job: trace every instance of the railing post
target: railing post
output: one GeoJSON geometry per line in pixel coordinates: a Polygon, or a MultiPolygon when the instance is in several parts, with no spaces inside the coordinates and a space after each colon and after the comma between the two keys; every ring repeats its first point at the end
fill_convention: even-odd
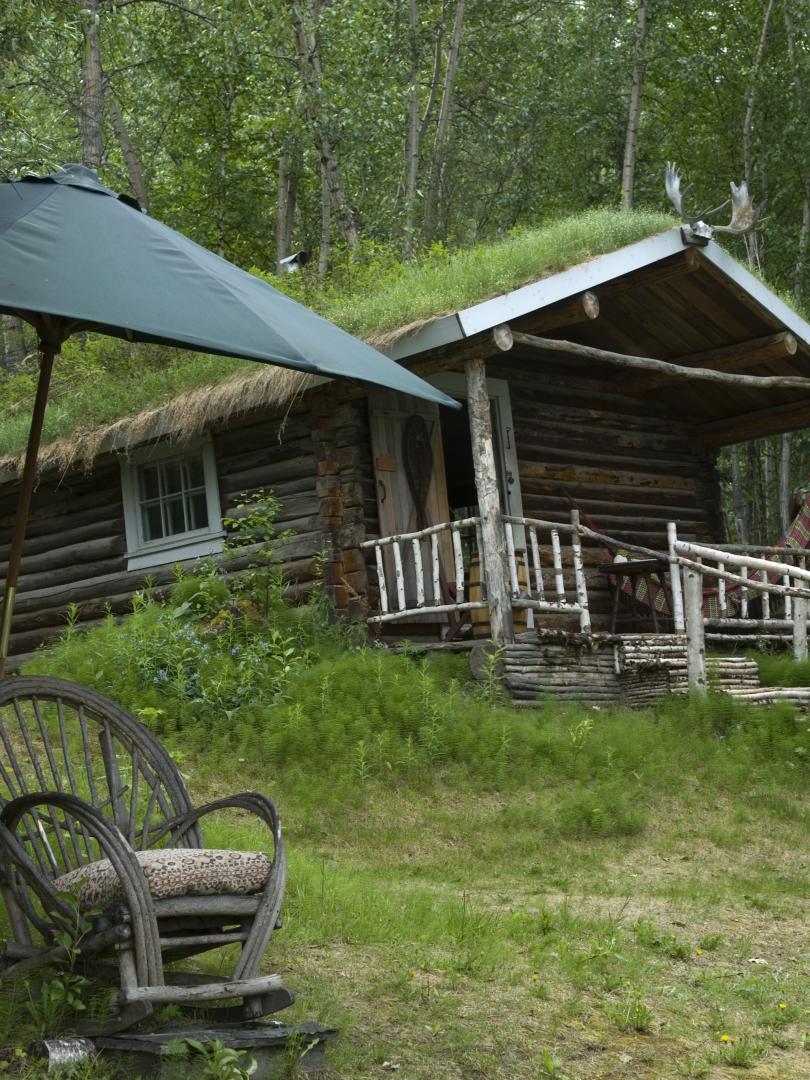
{"type": "Polygon", "coordinates": [[[690,690],[705,693],[707,689],[703,603],[702,574],[688,566],[684,571],[685,622],[687,639],[687,659],[688,683],[690,690]]]}
{"type": "Polygon", "coordinates": [[[670,587],[672,602],[673,627],[676,632],[681,633],[685,630],[684,607],[680,573],[680,569],[675,548],[675,544],[677,540],[677,532],[676,523],[670,521],[667,526],[667,532],[669,555],[670,577],[670,587]]]}
{"type": "Polygon", "coordinates": [[[806,660],[808,655],[807,636],[808,601],[806,597],[794,596],[792,608],[793,628],[793,654],[795,659],[801,661],[806,660]]]}
{"type": "Polygon", "coordinates": [[[591,634],[591,626],[587,586],[580,536],[580,515],[578,509],[571,509],[571,522],[573,529],[571,541],[577,599],[580,609],[580,630],[582,634],[591,634]]]}

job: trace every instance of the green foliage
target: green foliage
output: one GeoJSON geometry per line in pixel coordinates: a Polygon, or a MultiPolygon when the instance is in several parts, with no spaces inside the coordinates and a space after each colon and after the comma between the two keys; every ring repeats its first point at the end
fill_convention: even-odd
{"type": "Polygon", "coordinates": [[[606,1010],[609,1017],[621,1031],[649,1033],[653,1022],[653,1013],[637,994],[630,994],[623,1001],[610,1006],[606,1010]]]}
{"type": "Polygon", "coordinates": [[[291,674],[308,661],[316,636],[322,649],[335,638],[325,626],[328,616],[322,604],[298,609],[284,602],[278,546],[288,534],[273,529],[278,502],[261,490],[245,498],[245,513],[230,521],[233,536],[227,541],[222,561],[203,559],[193,573],[178,572],[168,600],[157,602],[148,591],[134,595],[132,615],[120,625],[111,617],[88,635],[78,633],[72,623],[48,660],[44,654],[33,661],[30,670],[62,670],[75,679],[107,690],[167,735],[212,715],[227,719],[260,702],[266,707],[284,697],[291,674]],[[232,560],[242,554],[246,541],[254,544],[251,566],[241,574],[225,573],[232,560]]]}
{"type": "Polygon", "coordinates": [[[247,1080],[257,1069],[257,1062],[242,1052],[227,1047],[221,1039],[214,1039],[205,1043],[192,1038],[170,1041],[164,1048],[164,1056],[189,1062],[189,1066],[194,1075],[209,1080],[247,1080]]]}
{"type": "Polygon", "coordinates": [[[810,686],[810,660],[804,661],[797,661],[791,655],[761,652],[753,654],[758,666],[761,685],[766,686],[780,686],[784,687],[799,686],[810,686]]]}
{"type": "Polygon", "coordinates": [[[393,265],[387,273],[370,278],[363,291],[334,291],[320,307],[323,313],[354,334],[375,337],[413,322],[446,314],[518,287],[670,228],[674,223],[670,216],[653,211],[638,211],[627,214],[607,207],[590,210],[533,228],[517,230],[502,240],[453,251],[437,246],[416,263],[393,265]]]}
{"type": "MultiPolygon", "coordinates": [[[[309,805],[332,804],[392,784],[403,789],[429,790],[439,783],[488,790],[526,790],[530,797],[504,811],[504,825],[533,823],[548,834],[582,839],[634,836],[644,829],[656,798],[709,777],[716,792],[756,791],[779,814],[786,786],[802,787],[810,768],[810,730],[791,707],[753,707],[723,695],[695,699],[671,698],[652,711],[592,710],[550,704],[540,712],[517,712],[471,682],[464,656],[417,659],[362,645],[349,646],[318,605],[298,610],[282,600],[271,557],[250,575],[225,578],[216,563],[204,562],[197,574],[180,577],[168,602],[138,596],[133,615],[117,625],[112,619],[85,634],[70,632],[27,664],[28,671],[66,675],[108,692],[138,714],[184,755],[199,755],[203,769],[214,767],[218,777],[241,770],[240,761],[259,760],[309,805]]],[[[272,503],[259,530],[272,549],[272,503]]],[[[256,537],[252,511],[243,518],[245,533],[256,537]]]]}
{"type": "Polygon", "coordinates": [[[66,954],[66,967],[27,985],[28,1000],[25,1007],[38,1038],[58,1035],[76,1014],[87,1010],[91,1003],[92,987],[91,980],[74,970],[81,953],[81,943],[93,927],[93,917],[99,913],[96,909],[80,909],[78,895],[63,891],[56,894],[69,910],[69,917],[61,916],[62,929],[55,934],[55,943],[62,946],[66,954]]]}

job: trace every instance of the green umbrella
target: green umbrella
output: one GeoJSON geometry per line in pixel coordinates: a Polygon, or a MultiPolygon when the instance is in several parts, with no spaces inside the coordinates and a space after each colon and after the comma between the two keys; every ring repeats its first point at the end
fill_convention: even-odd
{"type": "Polygon", "coordinates": [[[36,328],[41,349],[40,372],[9,559],[0,634],[0,677],[8,649],[14,600],[52,366],[64,340],[76,331],[94,331],[132,341],[148,342],[271,363],[324,376],[345,378],[386,387],[454,407],[456,402],[393,361],[275,289],[143,213],[134,201],[103,186],[93,171],[80,165],[68,165],[54,174],[0,185],[0,312],[20,316],[36,328]]]}

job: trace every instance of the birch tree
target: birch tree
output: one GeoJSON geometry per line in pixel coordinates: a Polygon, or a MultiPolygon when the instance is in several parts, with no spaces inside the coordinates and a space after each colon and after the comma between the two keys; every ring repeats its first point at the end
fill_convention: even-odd
{"type": "Polygon", "coordinates": [[[621,205],[624,210],[629,212],[633,207],[633,202],[638,132],[642,108],[645,74],[648,25],[648,0],[638,0],[636,14],[635,56],[631,80],[631,90],[629,100],[622,173],[621,205]]]}

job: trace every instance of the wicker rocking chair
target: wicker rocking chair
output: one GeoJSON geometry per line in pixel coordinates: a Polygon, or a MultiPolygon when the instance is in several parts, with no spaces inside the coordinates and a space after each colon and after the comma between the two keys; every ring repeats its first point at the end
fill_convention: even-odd
{"type": "Polygon", "coordinates": [[[79,962],[96,975],[108,971],[120,985],[116,1014],[110,1020],[84,1024],[82,1033],[98,1035],[126,1029],[149,1016],[156,1005],[174,1004],[225,1022],[253,1019],[283,1008],[294,1000],[276,975],[259,976],[259,964],[278,920],[285,886],[286,862],[278,814],[273,803],[261,794],[243,793],[194,809],[176,766],[151,732],[122,708],[96,692],[64,680],[41,677],[11,677],[0,681],[0,885],[12,933],[0,960],[0,979],[22,974],[42,965],[64,965],[72,956],[63,934],[75,934],[78,907],[90,928],[79,941],[79,962]],[[199,820],[213,811],[231,808],[249,811],[264,821],[272,836],[272,854],[205,850],[199,820]],[[232,975],[226,978],[165,969],[163,965],[230,943],[240,943],[241,951],[232,975]]]}

